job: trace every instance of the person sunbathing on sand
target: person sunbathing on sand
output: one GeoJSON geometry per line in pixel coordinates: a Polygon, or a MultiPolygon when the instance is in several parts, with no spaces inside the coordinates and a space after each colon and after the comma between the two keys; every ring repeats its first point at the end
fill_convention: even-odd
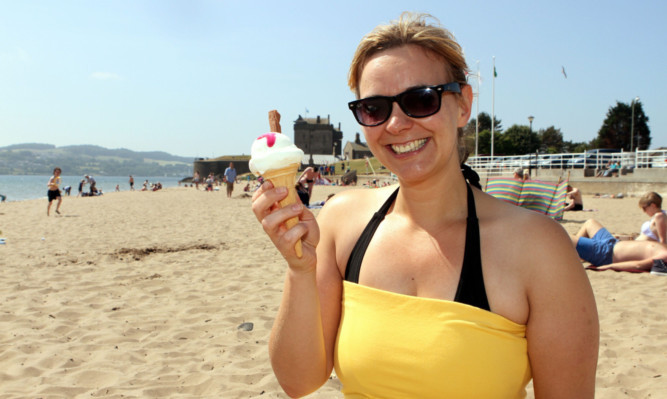
{"type": "Polygon", "coordinates": [[[583,225],[576,235],[571,236],[572,241],[581,259],[591,263],[587,268],[593,270],[609,270],[635,272],[650,272],[659,275],[667,275],[667,267],[665,263],[667,259],[667,245],[652,241],[621,241],[616,238],[598,221],[594,219],[589,219],[583,225]]]}
{"type": "Polygon", "coordinates": [[[667,236],[667,216],[665,211],[661,209],[662,205],[662,199],[660,195],[654,192],[649,192],[642,196],[639,201],[639,206],[651,219],[642,224],[640,235],[635,239],[638,240],[657,241],[663,244],[666,244],[667,236]]]}

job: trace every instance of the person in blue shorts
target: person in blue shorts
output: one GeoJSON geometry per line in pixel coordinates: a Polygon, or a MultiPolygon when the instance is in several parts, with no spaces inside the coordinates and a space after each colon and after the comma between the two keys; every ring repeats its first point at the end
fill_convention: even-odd
{"type": "Polygon", "coordinates": [[[595,219],[589,219],[582,226],[576,235],[570,236],[580,258],[591,264],[587,269],[598,270],[610,270],[634,272],[650,272],[659,275],[667,275],[667,268],[665,264],[667,260],[667,245],[652,241],[631,241],[619,240],[615,237],[595,219]]]}

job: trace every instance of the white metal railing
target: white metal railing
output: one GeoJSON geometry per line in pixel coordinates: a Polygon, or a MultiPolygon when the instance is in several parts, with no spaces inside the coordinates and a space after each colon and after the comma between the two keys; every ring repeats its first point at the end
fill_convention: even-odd
{"type": "Polygon", "coordinates": [[[512,173],[516,168],[565,169],[590,168],[601,169],[607,168],[612,163],[619,162],[620,168],[667,168],[667,150],[662,149],[658,150],[646,150],[631,152],[599,152],[595,150],[579,153],[513,155],[509,156],[502,155],[488,156],[472,156],[465,162],[474,169],[483,170],[488,174],[492,175],[512,173]]]}

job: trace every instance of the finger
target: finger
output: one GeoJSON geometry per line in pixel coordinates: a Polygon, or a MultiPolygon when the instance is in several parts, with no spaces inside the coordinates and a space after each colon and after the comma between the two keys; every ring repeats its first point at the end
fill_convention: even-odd
{"type": "Polygon", "coordinates": [[[277,188],[272,188],[267,190],[263,193],[255,198],[252,203],[252,210],[258,220],[261,221],[274,210],[279,208],[278,202],[287,196],[287,189],[284,187],[279,187],[277,188]]]}
{"type": "Polygon", "coordinates": [[[299,217],[301,223],[298,223],[305,227],[305,232],[301,236],[301,240],[314,248],[316,247],[319,241],[319,230],[316,219],[315,215],[308,209],[305,206],[299,217]]]}
{"type": "Polygon", "coordinates": [[[273,184],[269,181],[267,181],[260,185],[260,186],[254,193],[252,199],[253,201],[259,196],[269,189],[273,188],[273,184]]]}
{"type": "Polygon", "coordinates": [[[307,234],[308,226],[305,224],[296,222],[296,225],[292,221],[298,221],[300,204],[294,204],[290,206],[276,210],[261,221],[263,227],[266,233],[283,256],[287,259],[295,256],[301,259],[302,253],[296,251],[296,245],[303,235],[307,234]]]}
{"type": "Polygon", "coordinates": [[[295,248],[297,241],[302,240],[302,237],[306,234],[308,229],[306,225],[301,223],[297,223],[292,227],[286,230],[281,234],[279,239],[280,241],[279,245],[282,247],[283,246],[288,249],[290,253],[296,254],[295,248]]]}
{"type": "Polygon", "coordinates": [[[283,208],[278,208],[273,210],[260,220],[261,223],[265,231],[270,235],[278,235],[279,233],[283,233],[288,230],[285,223],[290,219],[299,217],[302,212],[304,207],[299,202],[283,208]]]}

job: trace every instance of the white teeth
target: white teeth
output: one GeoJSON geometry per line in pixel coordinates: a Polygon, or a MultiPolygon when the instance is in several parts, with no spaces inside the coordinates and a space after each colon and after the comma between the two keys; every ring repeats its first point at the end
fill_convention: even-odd
{"type": "Polygon", "coordinates": [[[421,139],[413,141],[408,143],[399,145],[391,145],[392,150],[396,153],[399,154],[415,151],[423,147],[427,140],[428,139],[421,139]]]}

